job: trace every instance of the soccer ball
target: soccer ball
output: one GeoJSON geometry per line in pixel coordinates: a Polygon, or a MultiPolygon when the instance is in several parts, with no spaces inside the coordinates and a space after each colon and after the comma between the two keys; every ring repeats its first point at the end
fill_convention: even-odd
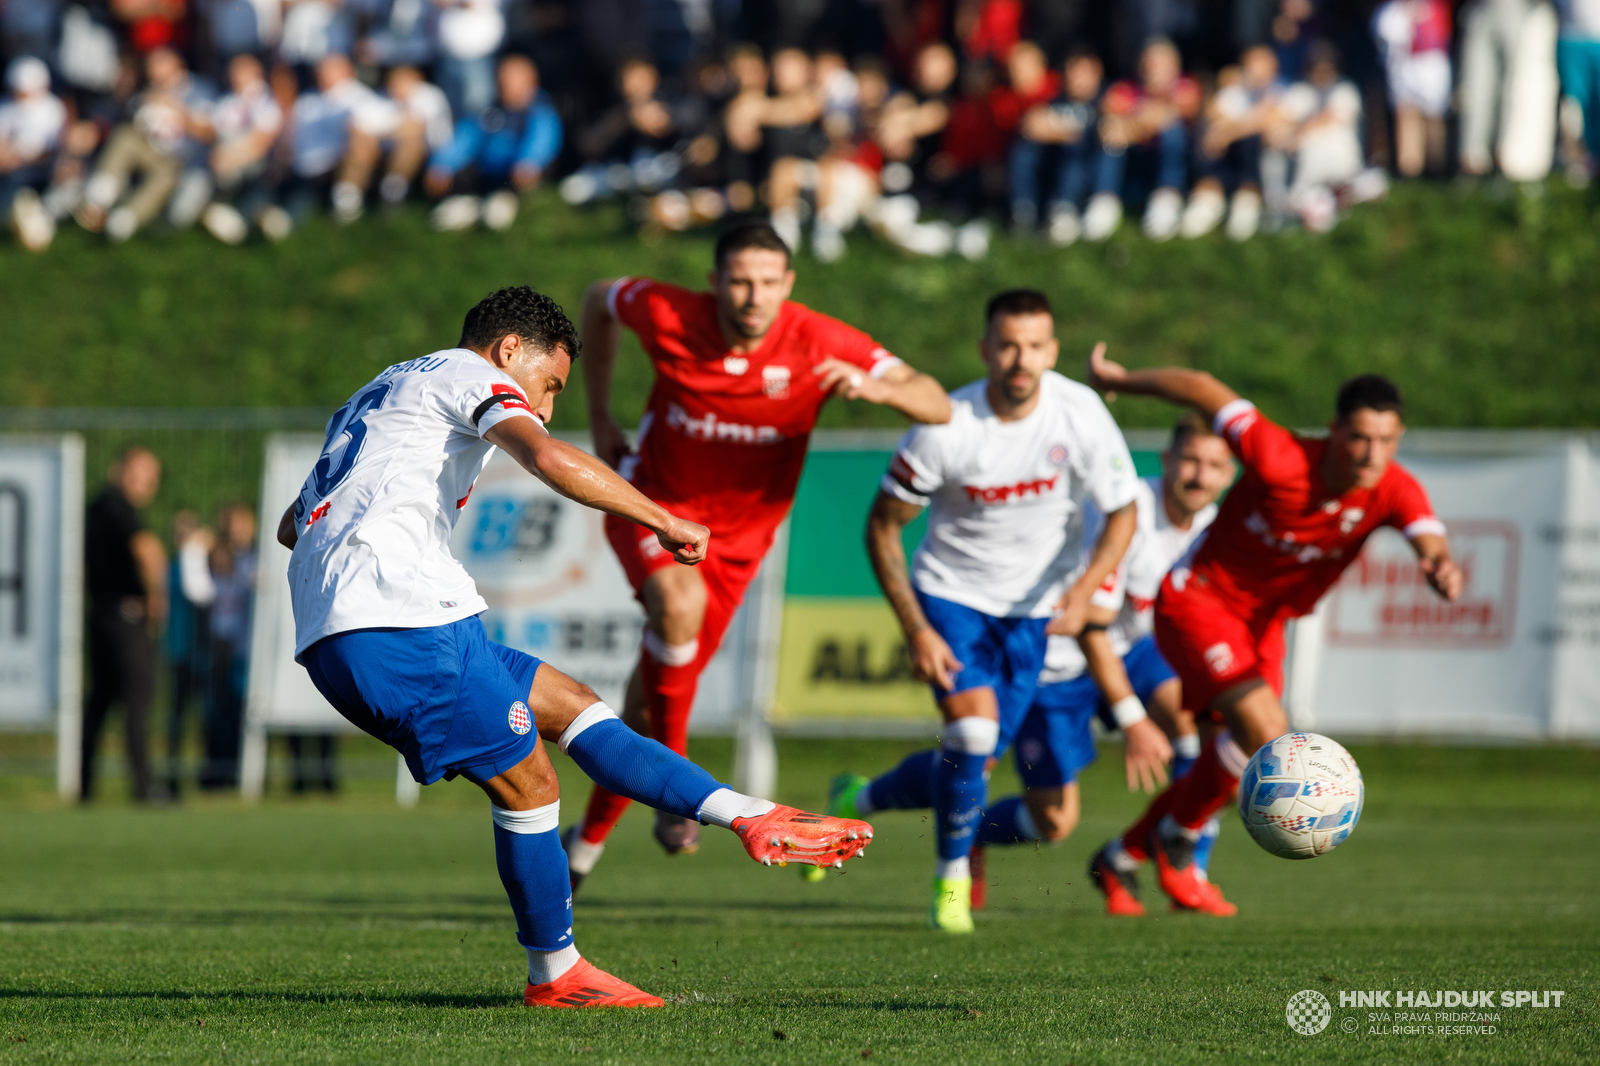
{"type": "Polygon", "coordinates": [[[1360,771],[1353,757],[1338,743],[1315,733],[1296,732],[1283,735],[1260,748],[1248,762],[1240,783],[1238,803],[1243,824],[1257,843],[1271,854],[1290,859],[1308,859],[1322,855],[1343,843],[1358,823],[1365,793],[1360,771]]]}

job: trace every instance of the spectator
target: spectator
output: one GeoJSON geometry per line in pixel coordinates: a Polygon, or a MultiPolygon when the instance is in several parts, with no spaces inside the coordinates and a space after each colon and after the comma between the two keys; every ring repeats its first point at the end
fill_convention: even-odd
{"type": "Polygon", "coordinates": [[[220,196],[202,213],[202,221],[208,231],[226,244],[240,244],[248,234],[249,220],[258,220],[270,202],[271,191],[265,180],[271,152],[283,127],[283,113],[264,77],[260,61],[252,54],[236,55],[229,63],[230,92],[219,101],[212,114],[215,143],[210,153],[210,169],[220,196]]]}
{"type": "Polygon", "coordinates": [[[200,0],[198,6],[205,26],[210,62],[205,68],[212,76],[220,79],[226,76],[228,66],[234,57],[247,54],[258,57],[278,44],[281,16],[280,0],[200,0]]]}
{"type": "Polygon", "coordinates": [[[886,106],[880,128],[880,139],[886,160],[884,181],[886,192],[903,193],[910,189],[918,171],[937,153],[944,129],[949,122],[958,70],[954,53],[942,42],[924,45],[916,54],[911,91],[896,94],[886,106]]]}
{"type": "Polygon", "coordinates": [[[236,787],[245,690],[249,661],[252,605],[256,574],[256,521],[253,511],[242,503],[225,506],[218,518],[218,539],[210,557],[210,571],[216,594],[209,611],[209,680],[205,727],[206,757],[199,783],[204,790],[236,787]]]}
{"type": "Polygon", "coordinates": [[[405,200],[413,181],[432,152],[446,145],[452,137],[451,112],[443,91],[424,80],[419,69],[403,66],[392,69],[386,79],[386,93],[393,110],[378,128],[368,128],[362,123],[352,123],[346,161],[332,193],[336,209],[343,203],[346,216],[358,215],[378,163],[387,155],[387,169],[380,183],[380,198],[385,207],[395,207],[405,200]]]}
{"type": "Polygon", "coordinates": [[[335,221],[344,224],[354,221],[362,212],[363,190],[348,178],[358,172],[361,161],[350,153],[352,129],[376,138],[389,134],[399,125],[399,108],[358,81],[348,56],[335,53],[324,57],[316,66],[317,91],[303,94],[296,100],[290,116],[289,173],[277,195],[296,225],[302,223],[321,202],[333,201],[335,221]]]}
{"type": "Polygon", "coordinates": [[[1283,89],[1276,52],[1266,45],[1257,45],[1246,50],[1232,80],[1216,93],[1206,111],[1207,122],[1197,158],[1202,176],[1196,183],[1180,223],[1180,234],[1189,239],[1208,234],[1221,222],[1227,205],[1226,233],[1231,240],[1244,241],[1256,234],[1262,209],[1262,167],[1263,135],[1277,123],[1283,89]],[[1231,189],[1231,206],[1224,198],[1231,189]]]}
{"type": "Polygon", "coordinates": [[[332,55],[348,55],[353,46],[354,38],[350,16],[339,0],[283,0],[283,22],[278,55],[294,71],[300,92],[308,91],[316,82],[316,70],[323,59],[332,55]]]}
{"type": "Polygon", "coordinates": [[[793,253],[799,251],[801,238],[799,208],[802,190],[816,188],[818,170],[815,161],[827,145],[818,125],[824,104],[820,85],[813,82],[813,65],[810,57],[797,48],[785,48],[772,56],[773,95],[762,103],[759,121],[763,129],[763,143],[769,163],[769,201],[773,226],[793,253]]]}
{"type": "Polygon", "coordinates": [[[1352,203],[1381,197],[1388,187],[1382,171],[1365,167],[1360,139],[1361,94],[1354,84],[1340,77],[1336,54],[1331,45],[1319,41],[1308,50],[1307,80],[1292,86],[1283,96],[1280,127],[1274,137],[1294,156],[1293,181],[1289,191],[1289,205],[1311,232],[1324,232],[1334,226],[1339,202],[1352,203]]]}
{"type": "Polygon", "coordinates": [[[50,73],[44,61],[29,55],[13,60],[6,71],[10,98],[0,106],[0,213],[9,217],[21,243],[31,251],[44,251],[54,238],[55,222],[42,205],[39,195],[51,182],[55,151],[66,127],[67,112],[63,103],[50,92],[50,73]]]}
{"type": "Polygon", "coordinates": [[[176,187],[188,161],[212,135],[209,112],[212,95],[207,86],[191,76],[178,53],[165,47],[155,49],[146,58],[147,87],[131,101],[131,121],[115,129],[85,190],[85,199],[77,214],[78,222],[93,233],[103,230],[114,243],[124,241],[155,218],[176,187]],[[140,178],[129,197],[118,204],[134,176],[140,178]]]}
{"type": "Polygon", "coordinates": [[[540,88],[538,69],[530,59],[515,55],[502,58],[498,72],[499,99],[493,109],[461,118],[449,143],[433,152],[425,182],[430,195],[440,197],[454,191],[434,212],[434,226],[444,230],[468,228],[481,216],[490,229],[505,230],[513,223],[518,209],[518,196],[536,189],[561,149],[563,126],[549,95],[540,88]]]}
{"type": "Polygon", "coordinates": [[[560,190],[564,201],[575,205],[637,189],[651,192],[664,186],[676,176],[680,160],[672,150],[678,138],[675,117],[661,95],[658,69],[648,60],[635,57],[624,62],[617,77],[621,99],[590,125],[579,138],[578,147],[584,162],[580,169],[563,181],[560,190]]]}
{"type": "Polygon", "coordinates": [[[506,25],[499,0],[432,0],[442,10],[437,21],[437,78],[449,101],[452,113],[459,115],[479,113],[493,105],[495,92],[495,55],[504,40],[506,25]]]}
{"type": "Polygon", "coordinates": [[[421,68],[431,66],[435,58],[436,50],[429,29],[431,4],[426,0],[376,0],[374,26],[356,45],[356,57],[365,65],[382,68],[405,65],[421,68]]]}
{"type": "Polygon", "coordinates": [[[1557,87],[1553,50],[1547,39],[1556,33],[1556,20],[1547,0],[1470,0],[1461,10],[1459,110],[1460,114],[1460,170],[1472,176],[1488,175],[1498,159],[1502,170],[1518,180],[1535,180],[1547,174],[1554,131],[1551,127],[1548,136],[1539,136],[1554,117],[1557,87]],[[1519,126],[1533,128],[1538,144],[1533,146],[1533,159],[1525,159],[1528,150],[1518,143],[1519,126]]]}
{"type": "Polygon", "coordinates": [[[762,52],[753,45],[739,45],[730,50],[727,60],[735,91],[723,110],[723,130],[726,141],[727,202],[731,210],[745,213],[755,207],[756,189],[762,179],[760,155],[762,140],[761,115],[765,106],[769,70],[762,52]]]}
{"type": "Polygon", "coordinates": [[[188,42],[179,38],[187,15],[186,0],[111,0],[110,7],[115,17],[126,25],[126,39],[136,52],[142,55],[158,49],[181,47],[188,42]]]}
{"type": "Polygon", "coordinates": [[[1386,0],[1374,14],[1373,31],[1384,57],[1391,103],[1395,112],[1395,146],[1396,168],[1403,177],[1418,177],[1426,168],[1437,169],[1443,166],[1445,143],[1444,117],[1449,107],[1452,82],[1450,54],[1451,22],[1450,9],[1443,0],[1386,0]]]}
{"type": "Polygon", "coordinates": [[[144,803],[162,798],[153,792],[147,745],[148,712],[153,692],[156,650],[150,630],[164,621],[167,606],[165,553],[157,537],[144,526],[138,512],[153,500],[160,486],[161,464],[150,450],[135,445],[124,450],[110,471],[108,484],[88,507],[84,529],[89,618],[88,627],[90,689],[83,709],[80,796],[86,802],[93,798],[96,756],[102,727],[113,704],[121,703],[125,711],[126,749],[133,799],[144,803]]]}
{"type": "Polygon", "coordinates": [[[61,0],[7,0],[0,8],[0,54],[15,57],[32,57],[44,59],[55,54],[63,7],[61,0]]]}
{"type": "Polygon", "coordinates": [[[1071,53],[1063,66],[1063,90],[1054,100],[1035,105],[1023,113],[1010,158],[1012,226],[1017,233],[1031,234],[1039,220],[1038,203],[1041,188],[1048,188],[1048,223],[1050,240],[1061,247],[1074,243],[1081,234],[1080,208],[1090,186],[1098,143],[1096,132],[1103,75],[1103,64],[1093,52],[1081,50],[1071,53]]]}
{"type": "Polygon", "coordinates": [[[843,257],[847,250],[844,237],[862,217],[874,214],[878,205],[883,156],[875,135],[891,91],[886,72],[874,58],[858,62],[853,72],[854,102],[852,108],[837,107],[824,113],[823,126],[829,145],[819,164],[816,219],[813,230],[813,254],[820,260],[831,263],[843,257]]]}
{"type": "Polygon", "coordinates": [[[1189,126],[1199,109],[1200,91],[1196,82],[1182,74],[1181,58],[1173,42],[1158,37],[1146,45],[1139,61],[1139,82],[1119,82],[1109,89],[1103,101],[1099,135],[1103,147],[1095,193],[1084,216],[1084,236],[1093,241],[1106,240],[1121,222],[1124,201],[1139,184],[1152,189],[1148,196],[1142,226],[1144,233],[1153,240],[1168,240],[1178,231],[1187,176],[1189,126]],[[1136,177],[1127,176],[1132,163],[1136,177]]]}
{"type": "Polygon", "coordinates": [[[166,628],[166,653],[171,672],[170,706],[167,733],[168,772],[167,792],[175,800],[181,793],[180,777],[182,748],[189,704],[207,691],[209,608],[217,592],[209,570],[209,555],[216,541],[212,530],[201,526],[194,510],[180,510],[173,518],[173,541],[175,552],[168,576],[169,613],[166,628]]]}
{"type": "MultiPolygon", "coordinates": [[[[665,190],[649,200],[648,224],[676,232],[717,221],[727,212],[726,188],[729,159],[722,119],[725,106],[734,94],[734,83],[725,65],[712,59],[696,64],[690,73],[691,92],[677,107],[677,120],[680,130],[680,166],[672,188],[665,190]]],[[[748,203],[754,200],[753,189],[748,189],[748,203]]]]}
{"type": "Polygon", "coordinates": [[[1569,131],[1581,127],[1581,135],[1567,134],[1567,172],[1570,180],[1579,185],[1587,185],[1600,161],[1600,0],[1563,0],[1561,7],[1561,27],[1557,53],[1564,113],[1563,129],[1569,131]]]}

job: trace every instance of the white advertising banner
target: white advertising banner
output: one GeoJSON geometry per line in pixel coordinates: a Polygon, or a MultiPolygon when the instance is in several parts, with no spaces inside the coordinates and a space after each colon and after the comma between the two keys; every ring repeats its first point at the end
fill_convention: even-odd
{"type": "Polygon", "coordinates": [[[1298,725],[1312,723],[1321,731],[1398,736],[1473,736],[1489,738],[1600,738],[1600,466],[1585,443],[1576,439],[1511,456],[1406,454],[1401,459],[1427,489],[1448,530],[1454,553],[1466,575],[1465,591],[1456,603],[1444,603],[1422,581],[1411,548],[1397,532],[1376,534],[1319,608],[1314,624],[1297,626],[1290,704],[1298,725]],[[1320,633],[1320,649],[1305,646],[1320,633]]]}

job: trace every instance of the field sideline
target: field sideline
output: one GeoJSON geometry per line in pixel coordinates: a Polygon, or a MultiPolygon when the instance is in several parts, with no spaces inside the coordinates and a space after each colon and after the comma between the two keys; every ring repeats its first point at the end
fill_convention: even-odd
{"type": "MultiPolygon", "coordinates": [[[[1495,749],[1355,746],[1369,786],[1365,818],[1347,846],[1319,861],[1289,864],[1258,851],[1229,821],[1213,873],[1244,912],[1232,921],[1178,915],[1111,921],[1082,874],[1087,855],[1137,809],[1122,786],[1115,747],[1085,777],[1086,817],[1077,834],[1059,849],[1016,849],[991,859],[991,905],[973,938],[937,937],[923,929],[930,845],[921,815],[880,816],[868,857],[818,887],[750,864],[730,835],[711,831],[699,856],[666,861],[648,839],[648,818],[632,811],[577,904],[577,940],[588,957],[672,1001],[659,1013],[529,1012],[517,1005],[523,974],[481,793],[459,782],[429,788],[416,812],[397,812],[382,785],[362,782],[333,802],[274,798],[252,811],[225,799],[197,799],[174,811],[61,808],[45,789],[9,782],[0,798],[0,1060],[19,1062],[777,1062],[1330,1063],[1379,1062],[1586,1063],[1600,1058],[1596,1013],[1600,951],[1600,750],[1564,748],[1495,749]],[[1561,1010],[1503,1009],[1493,1037],[1371,1036],[1363,1011],[1338,1009],[1338,990],[1562,989],[1561,1010]],[[1283,1018],[1287,997],[1309,987],[1334,1001],[1333,1025],[1316,1037],[1294,1034],[1283,1018]]],[[[834,769],[880,770],[913,746],[907,742],[783,742],[780,799],[815,805],[834,769]]],[[[725,773],[730,745],[702,740],[694,754],[725,773]]],[[[585,795],[576,771],[561,759],[569,813],[585,795]]],[[[1013,785],[997,773],[994,796],[1013,785]]]]}

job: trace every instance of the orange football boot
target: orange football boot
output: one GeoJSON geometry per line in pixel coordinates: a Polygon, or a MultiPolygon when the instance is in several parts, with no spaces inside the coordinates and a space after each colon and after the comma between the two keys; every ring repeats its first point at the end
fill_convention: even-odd
{"type": "Polygon", "coordinates": [[[1137,877],[1132,872],[1124,873],[1118,870],[1105,855],[1107,849],[1103,848],[1092,857],[1088,872],[1093,882],[1105,896],[1107,914],[1115,916],[1143,916],[1147,911],[1135,895],[1138,889],[1137,877]]]}
{"type": "Polygon", "coordinates": [[[581,957],[574,966],[554,981],[539,985],[526,985],[524,1005],[563,1008],[632,1007],[663,1007],[663,999],[647,993],[596,967],[581,957]]]}
{"type": "Polygon", "coordinates": [[[843,862],[860,854],[872,840],[873,830],[869,824],[860,820],[808,813],[791,807],[778,805],[764,815],[734,819],[730,827],[740,838],[751,858],[765,865],[784,866],[791,862],[823,867],[842,867],[843,862]]]}

